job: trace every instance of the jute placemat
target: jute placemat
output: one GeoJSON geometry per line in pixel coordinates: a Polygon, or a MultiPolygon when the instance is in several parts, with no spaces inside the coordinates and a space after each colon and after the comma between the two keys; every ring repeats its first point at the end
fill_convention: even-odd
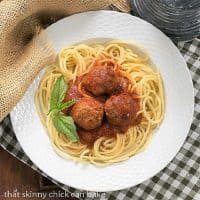
{"type": "Polygon", "coordinates": [[[0,2],[0,121],[6,116],[21,98],[24,94],[26,90],[37,74],[45,65],[52,63],[55,57],[55,52],[50,42],[42,29],[61,18],[71,14],[91,10],[96,10],[105,9],[111,6],[114,8],[125,12],[130,10],[129,4],[127,0],[52,0],[4,0],[0,2]]]}

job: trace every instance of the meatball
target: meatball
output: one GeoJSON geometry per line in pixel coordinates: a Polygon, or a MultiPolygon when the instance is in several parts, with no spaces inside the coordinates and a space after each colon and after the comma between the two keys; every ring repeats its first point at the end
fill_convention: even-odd
{"type": "Polygon", "coordinates": [[[134,98],[133,100],[132,96],[126,93],[121,93],[123,94],[115,95],[112,96],[106,101],[105,106],[105,110],[107,119],[109,123],[118,126],[116,125],[122,126],[120,125],[128,126],[133,124],[136,117],[136,114],[137,110],[135,107],[134,98]]]}
{"type": "Polygon", "coordinates": [[[117,79],[117,77],[114,71],[113,66],[95,66],[85,77],[83,81],[84,87],[95,96],[100,96],[106,94],[110,94],[114,91],[118,84],[117,79]]]}
{"type": "Polygon", "coordinates": [[[86,130],[89,130],[94,129],[100,126],[102,122],[103,118],[104,112],[103,104],[99,102],[92,98],[90,98],[84,97],[74,105],[70,113],[74,120],[77,125],[86,130]]]}
{"type": "Polygon", "coordinates": [[[118,82],[117,88],[116,89],[114,93],[117,94],[125,92],[127,92],[128,88],[129,82],[128,78],[127,78],[123,76],[118,76],[117,80],[118,82]]]}

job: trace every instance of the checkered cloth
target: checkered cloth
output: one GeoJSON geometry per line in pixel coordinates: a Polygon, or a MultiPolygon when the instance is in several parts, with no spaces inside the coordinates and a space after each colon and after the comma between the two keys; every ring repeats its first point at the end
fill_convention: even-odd
{"type": "MultiPolygon", "coordinates": [[[[131,199],[136,200],[160,200],[158,199],[167,200],[200,200],[200,38],[189,42],[180,42],[176,44],[180,50],[188,65],[193,81],[195,93],[195,107],[194,116],[190,131],[186,140],[183,146],[170,164],[152,178],[134,187],[124,190],[104,194],[101,199],[116,200],[127,200],[131,199]]],[[[84,192],[61,184],[49,177],[35,166],[23,151],[14,134],[9,116],[4,121],[0,123],[0,145],[14,156],[49,179],[63,189],[71,193],[84,192]]]]}

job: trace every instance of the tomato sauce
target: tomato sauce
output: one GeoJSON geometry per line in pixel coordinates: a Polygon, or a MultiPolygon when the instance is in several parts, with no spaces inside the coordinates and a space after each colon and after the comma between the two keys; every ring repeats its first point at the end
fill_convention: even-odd
{"type": "Polygon", "coordinates": [[[76,78],[75,82],[71,81],[73,80],[69,81],[68,85],[69,83],[69,89],[66,93],[65,95],[64,102],[65,102],[69,101],[73,99],[75,100],[79,100],[83,97],[78,90],[78,85],[79,85],[83,78],[83,76],[80,76],[76,78]]]}
{"type": "MultiPolygon", "coordinates": [[[[80,138],[81,143],[88,145],[88,147],[92,147],[94,143],[98,138],[103,137],[107,137],[109,138],[116,137],[116,134],[122,134],[126,133],[128,129],[132,126],[135,126],[141,123],[142,117],[142,115],[140,114],[133,120],[132,124],[124,125],[123,124],[116,126],[109,124],[105,117],[105,115],[103,121],[100,127],[97,128],[92,130],[85,130],[77,125],[77,132],[80,138]]],[[[84,76],[78,76],[74,82],[70,81],[69,84],[69,90],[66,92],[64,100],[65,102],[73,99],[77,100],[81,100],[82,97],[83,99],[83,95],[79,92],[78,87],[78,86],[81,82],[82,81],[84,76]]],[[[109,95],[100,96],[96,97],[93,95],[87,92],[88,95],[103,103],[105,103],[108,98],[112,95],[114,94],[118,94],[122,92],[127,92],[129,81],[126,77],[119,76],[119,84],[114,93],[109,96],[109,95]]],[[[140,109],[140,101],[136,93],[132,93],[131,96],[133,97],[134,101],[133,107],[135,108],[136,114],[140,109]]],[[[70,115],[70,111],[72,107],[69,109],[63,112],[70,115]]],[[[84,93],[85,91],[83,87],[84,93]]]]}
{"type": "MultiPolygon", "coordinates": [[[[87,146],[92,147],[94,143],[98,138],[103,137],[107,137],[109,138],[116,137],[117,134],[125,134],[127,131],[131,126],[135,126],[141,123],[142,117],[142,116],[140,113],[135,119],[132,124],[126,125],[125,126],[122,124],[119,126],[115,126],[108,123],[107,120],[104,120],[101,126],[95,129],[91,130],[85,130],[81,128],[77,127],[77,132],[80,138],[81,143],[84,144],[89,145],[87,146]]],[[[139,111],[139,100],[136,100],[135,107],[136,110],[139,111]]]]}

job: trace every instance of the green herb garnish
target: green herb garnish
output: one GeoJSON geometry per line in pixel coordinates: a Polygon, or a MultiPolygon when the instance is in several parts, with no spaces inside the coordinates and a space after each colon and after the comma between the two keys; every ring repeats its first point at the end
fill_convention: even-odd
{"type": "Polygon", "coordinates": [[[65,94],[68,89],[68,86],[65,81],[63,76],[60,76],[56,81],[53,87],[52,94],[51,92],[50,107],[49,114],[51,114],[52,119],[54,126],[57,130],[59,132],[67,136],[69,140],[73,142],[77,142],[79,139],[79,138],[76,131],[76,126],[75,126],[73,118],[70,116],[65,116],[62,110],[70,107],[77,101],[73,100],[67,102],[63,102],[65,94]]]}

